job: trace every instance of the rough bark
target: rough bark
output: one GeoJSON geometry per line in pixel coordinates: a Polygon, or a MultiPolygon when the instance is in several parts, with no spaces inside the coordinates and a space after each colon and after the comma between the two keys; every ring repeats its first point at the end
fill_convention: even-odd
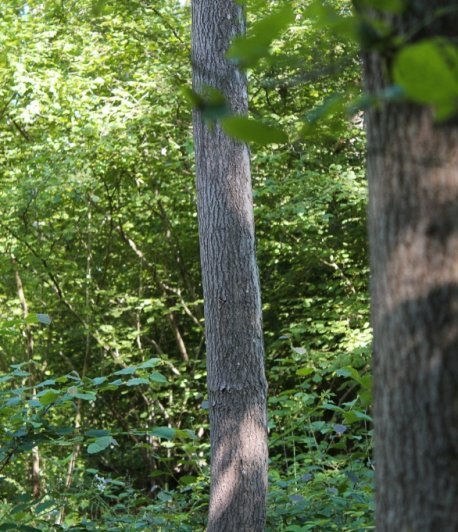
{"type": "MultiPolygon", "coordinates": [[[[218,124],[208,125],[199,111],[194,111],[194,131],[196,162],[199,231],[204,297],[211,446],[211,486],[208,531],[264,531],[267,476],[266,383],[265,379],[260,290],[256,261],[249,150],[246,145],[226,136],[218,124]]],[[[192,9],[193,28],[192,36],[193,85],[196,92],[201,93],[206,85],[215,88],[224,94],[234,114],[246,114],[248,105],[246,76],[224,57],[233,37],[245,32],[242,6],[231,0],[193,0],[192,9]]]]}
{"type": "MultiPolygon", "coordinates": [[[[435,124],[431,110],[406,103],[385,103],[367,113],[369,200],[369,224],[372,278],[372,317],[374,332],[374,396],[376,487],[376,528],[380,531],[458,531],[458,191],[458,124],[456,120],[445,124],[435,124]]],[[[436,19],[432,15],[438,8],[455,6],[454,0],[440,1],[416,0],[402,17],[394,20],[394,27],[402,34],[414,27],[422,28],[415,36],[419,38],[435,35],[454,37],[458,26],[457,12],[436,19]],[[418,23],[427,19],[435,21],[427,26],[418,23]]],[[[372,94],[388,84],[389,59],[379,52],[365,55],[366,88],[372,94]]]]}

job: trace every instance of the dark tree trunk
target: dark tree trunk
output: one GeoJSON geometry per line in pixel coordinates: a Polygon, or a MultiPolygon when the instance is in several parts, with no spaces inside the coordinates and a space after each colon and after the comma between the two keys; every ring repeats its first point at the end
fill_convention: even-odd
{"type": "MultiPolygon", "coordinates": [[[[236,531],[263,531],[265,524],[265,504],[267,481],[266,383],[265,379],[260,290],[256,261],[249,150],[246,145],[226,136],[218,124],[209,126],[204,120],[201,111],[195,109],[194,120],[199,230],[204,297],[211,443],[211,487],[208,530],[213,532],[236,531]]],[[[193,87],[199,94],[208,86],[218,89],[226,98],[233,112],[237,114],[247,114],[247,77],[224,57],[233,37],[244,32],[244,17],[241,5],[231,0],[192,0],[192,35],[193,87]]]]}
{"type": "MultiPolygon", "coordinates": [[[[458,530],[458,125],[456,120],[445,124],[435,124],[431,110],[406,103],[386,103],[369,111],[367,117],[370,238],[372,278],[372,317],[374,332],[376,515],[377,531],[416,531],[454,532],[458,530]]],[[[416,0],[394,24],[398,32],[406,34],[412,27],[423,28],[415,37],[422,38],[434,35],[456,37],[458,22],[457,11],[444,17],[433,17],[439,8],[457,6],[454,0],[440,1],[416,0]],[[435,21],[428,25],[420,24],[427,19],[435,21]]],[[[380,53],[370,53],[365,58],[366,89],[373,94],[387,85],[388,60],[380,53]]]]}

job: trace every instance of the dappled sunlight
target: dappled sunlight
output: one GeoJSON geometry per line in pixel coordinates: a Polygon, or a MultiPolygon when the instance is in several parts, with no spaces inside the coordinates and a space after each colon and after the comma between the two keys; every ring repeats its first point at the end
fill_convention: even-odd
{"type": "MultiPolygon", "coordinates": [[[[235,507],[239,507],[238,504],[242,499],[254,501],[262,494],[267,482],[265,475],[265,417],[258,407],[252,408],[247,408],[244,415],[242,406],[241,421],[237,422],[215,449],[212,460],[215,476],[211,494],[212,500],[209,518],[210,522],[215,523],[228,511],[235,507]]],[[[246,515],[242,516],[244,522],[249,523],[252,516],[246,515]]]]}

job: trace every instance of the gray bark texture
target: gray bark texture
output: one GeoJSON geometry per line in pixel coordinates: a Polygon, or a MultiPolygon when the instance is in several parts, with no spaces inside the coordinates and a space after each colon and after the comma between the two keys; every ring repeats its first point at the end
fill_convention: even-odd
{"type": "MultiPolygon", "coordinates": [[[[208,125],[197,108],[194,112],[194,132],[196,163],[199,233],[204,296],[211,448],[211,482],[208,532],[238,531],[263,531],[265,524],[268,452],[267,447],[266,404],[267,386],[265,377],[260,288],[256,260],[249,149],[246,145],[225,135],[219,124],[208,125]]],[[[233,37],[245,33],[243,7],[232,0],[192,0],[192,44],[193,90],[201,94],[208,86],[222,92],[234,114],[246,114],[248,106],[246,75],[225,58],[225,54],[233,37]]]]}
{"type": "MultiPolygon", "coordinates": [[[[390,532],[456,532],[458,528],[458,124],[456,119],[442,124],[435,123],[431,110],[407,103],[385,103],[367,113],[369,201],[369,229],[372,277],[372,317],[374,332],[374,399],[376,498],[376,530],[390,532]]],[[[433,36],[457,38],[458,10],[441,17],[433,15],[441,8],[456,8],[456,0],[407,2],[407,12],[392,21],[397,33],[415,35],[415,40],[433,36]]],[[[381,52],[366,53],[365,62],[366,90],[374,94],[387,86],[390,56],[381,52]]]]}

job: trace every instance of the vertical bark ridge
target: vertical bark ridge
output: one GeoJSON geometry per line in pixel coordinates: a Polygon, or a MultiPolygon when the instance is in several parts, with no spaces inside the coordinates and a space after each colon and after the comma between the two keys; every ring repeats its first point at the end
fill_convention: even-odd
{"type": "MultiPolygon", "coordinates": [[[[374,397],[377,531],[436,531],[452,532],[458,530],[458,198],[458,124],[456,120],[443,124],[436,124],[431,110],[406,103],[385,103],[367,113],[369,200],[369,227],[372,279],[372,318],[374,330],[374,397]]],[[[458,26],[457,14],[441,20],[431,16],[438,7],[451,7],[454,2],[417,0],[393,24],[401,33],[406,32],[421,20],[434,19],[433,25],[424,25],[416,38],[438,35],[453,37],[458,26]]],[[[383,53],[368,53],[365,59],[365,77],[368,90],[373,93],[382,90],[389,81],[383,74],[387,71],[383,53]]]]}
{"type": "MultiPolygon", "coordinates": [[[[266,382],[264,372],[264,356],[259,279],[256,261],[249,150],[246,145],[226,136],[219,124],[209,125],[205,120],[197,109],[194,113],[194,132],[196,161],[199,232],[204,296],[211,445],[211,486],[208,531],[264,531],[267,478],[266,382]]],[[[225,97],[232,112],[246,115],[248,104],[246,76],[225,58],[225,54],[233,37],[244,33],[245,29],[242,6],[231,0],[194,0],[192,6],[193,24],[192,43],[193,87],[198,94],[208,86],[219,90],[225,97]]]]}

